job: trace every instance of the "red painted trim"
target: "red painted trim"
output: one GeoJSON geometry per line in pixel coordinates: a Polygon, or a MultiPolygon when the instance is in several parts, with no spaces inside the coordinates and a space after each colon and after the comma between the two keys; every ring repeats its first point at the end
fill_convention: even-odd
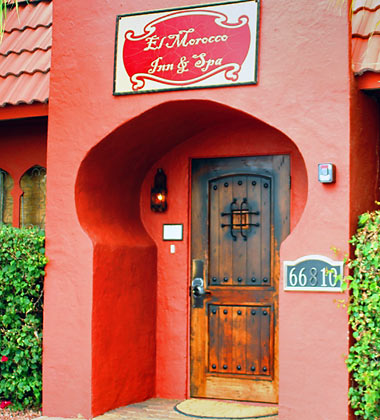
{"type": "Polygon", "coordinates": [[[42,103],[36,103],[30,105],[26,104],[22,105],[11,105],[0,108],[0,120],[16,119],[23,118],[35,117],[46,116],[48,115],[48,104],[42,103]]]}
{"type": "Polygon", "coordinates": [[[367,90],[380,89],[380,73],[370,72],[369,71],[359,76],[356,76],[357,85],[360,90],[367,90]]]}

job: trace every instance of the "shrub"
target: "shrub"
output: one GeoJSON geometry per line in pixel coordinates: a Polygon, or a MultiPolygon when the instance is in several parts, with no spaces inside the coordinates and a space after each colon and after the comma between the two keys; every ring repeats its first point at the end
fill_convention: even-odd
{"type": "Polygon", "coordinates": [[[22,229],[5,226],[0,226],[0,354],[2,362],[0,364],[0,401],[11,401],[13,408],[37,407],[41,405],[41,395],[42,381],[41,374],[43,279],[46,262],[44,244],[44,232],[38,228],[22,229]]]}
{"type": "Polygon", "coordinates": [[[344,284],[350,291],[350,299],[348,307],[349,321],[352,331],[354,342],[350,349],[346,363],[353,380],[353,385],[349,390],[350,402],[356,416],[361,419],[370,420],[380,419],[380,210],[360,215],[358,230],[355,236],[349,241],[355,246],[355,257],[347,263],[352,272],[344,284]]]}

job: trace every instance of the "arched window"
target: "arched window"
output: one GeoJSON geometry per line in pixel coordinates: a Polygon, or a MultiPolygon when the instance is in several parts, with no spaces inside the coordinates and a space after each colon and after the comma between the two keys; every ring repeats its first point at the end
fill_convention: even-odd
{"type": "Polygon", "coordinates": [[[1,224],[12,224],[13,214],[13,199],[10,193],[14,185],[12,177],[8,173],[2,169],[0,169],[0,209],[1,221],[0,219],[1,224]]]}
{"type": "Polygon", "coordinates": [[[20,182],[20,186],[23,192],[20,205],[20,227],[38,226],[44,229],[45,225],[46,188],[46,169],[40,166],[34,166],[27,171],[21,178],[20,182]]]}

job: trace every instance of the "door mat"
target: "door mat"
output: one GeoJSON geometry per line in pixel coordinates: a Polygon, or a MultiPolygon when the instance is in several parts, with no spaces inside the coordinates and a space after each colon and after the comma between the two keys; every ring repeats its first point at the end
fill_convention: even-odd
{"type": "Polygon", "coordinates": [[[182,414],[203,419],[258,419],[268,417],[273,417],[278,415],[278,408],[251,404],[247,404],[235,402],[205,399],[188,399],[177,404],[174,408],[176,411],[182,414]]]}

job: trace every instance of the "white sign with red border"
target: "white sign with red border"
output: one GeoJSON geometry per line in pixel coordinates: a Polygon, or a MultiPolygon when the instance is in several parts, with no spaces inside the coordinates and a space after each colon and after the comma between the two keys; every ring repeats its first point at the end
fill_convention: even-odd
{"type": "Polygon", "coordinates": [[[258,0],[246,0],[237,2],[191,7],[174,10],[167,10],[117,16],[114,80],[114,95],[152,92],[171,90],[250,84],[257,83],[257,56],[259,5],[258,0]]]}

